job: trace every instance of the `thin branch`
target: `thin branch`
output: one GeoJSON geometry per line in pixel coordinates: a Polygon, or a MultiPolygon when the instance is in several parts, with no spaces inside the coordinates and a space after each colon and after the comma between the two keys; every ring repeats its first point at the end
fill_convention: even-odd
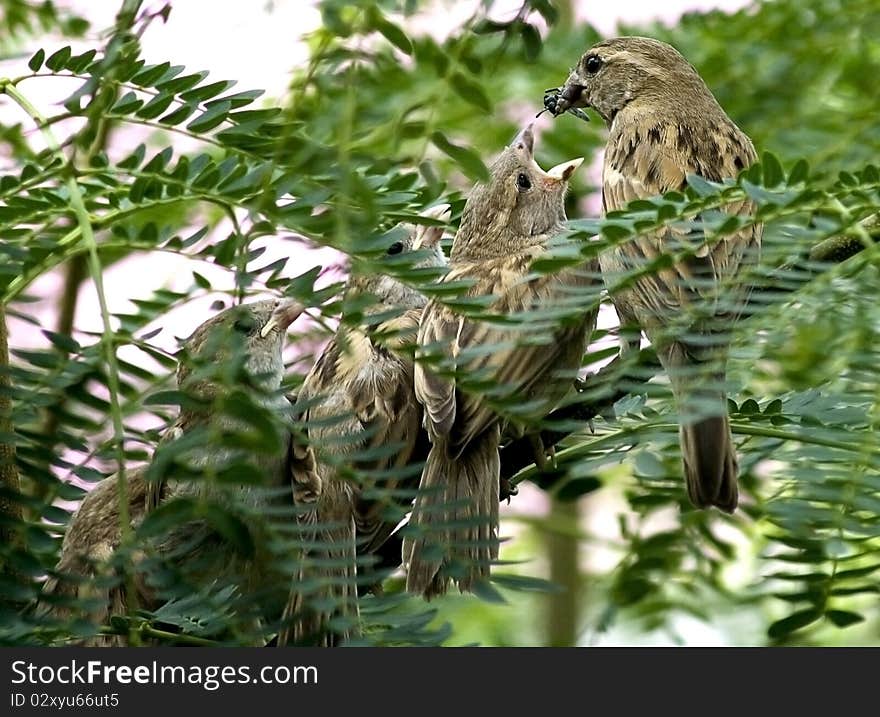
{"type": "MultiPolygon", "coordinates": [[[[14,438],[14,428],[11,417],[11,382],[9,372],[8,332],[5,305],[0,304],[0,542],[7,551],[12,549],[19,543],[19,534],[18,530],[22,523],[22,504],[17,498],[20,493],[20,481],[16,461],[16,452],[14,438]]],[[[0,552],[0,574],[8,581],[18,580],[18,575],[0,552]]]]}
{"type": "Polygon", "coordinates": [[[101,342],[107,364],[107,377],[117,463],[117,481],[119,489],[119,505],[121,536],[124,544],[130,539],[131,529],[128,510],[129,494],[125,470],[124,431],[120,399],[120,389],[119,368],[113,340],[113,331],[103,283],[103,271],[94,232],[80,187],[53,132],[46,126],[44,116],[13,86],[5,83],[0,89],[25,111],[42,131],[49,148],[65,164],[67,177],[65,182],[69,195],[69,200],[85,245],[88,251],[88,268],[97,294],[102,322],[101,342]]]}

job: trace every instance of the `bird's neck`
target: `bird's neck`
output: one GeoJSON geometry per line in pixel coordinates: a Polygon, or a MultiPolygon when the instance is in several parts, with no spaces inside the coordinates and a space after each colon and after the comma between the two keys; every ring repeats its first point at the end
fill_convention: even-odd
{"type": "Polygon", "coordinates": [[[528,254],[533,254],[545,248],[550,238],[563,228],[561,224],[551,232],[532,235],[524,235],[505,230],[493,233],[491,240],[484,235],[476,234],[461,238],[457,237],[453,245],[450,255],[450,262],[488,260],[528,254]]]}

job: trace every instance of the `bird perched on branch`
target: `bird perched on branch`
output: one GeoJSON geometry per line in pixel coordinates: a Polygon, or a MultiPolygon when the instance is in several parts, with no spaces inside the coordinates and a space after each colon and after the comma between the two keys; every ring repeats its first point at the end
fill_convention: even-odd
{"type": "MultiPolygon", "coordinates": [[[[642,328],[654,346],[671,382],[679,409],[681,450],[689,498],[698,507],[714,506],[731,513],[738,502],[737,461],[727,415],[724,382],[729,333],[747,297],[747,268],[757,260],[763,226],[748,221],[730,233],[712,237],[698,229],[669,224],[660,230],[642,233],[601,253],[601,269],[622,325],[642,328]],[[672,254],[672,263],[662,260],[672,254]]],[[[545,97],[545,106],[556,115],[582,107],[592,107],[610,127],[604,158],[602,191],[604,212],[623,209],[629,202],[687,188],[688,174],[715,182],[734,177],[757,159],[751,140],[728,117],[693,66],[677,50],[665,43],[643,37],[620,37],[598,43],[583,54],[563,87],[545,97]]],[[[722,209],[732,215],[751,215],[755,209],[751,200],[730,203],[722,209]]]]}
{"type": "MultiPolygon", "coordinates": [[[[416,488],[419,472],[411,464],[421,465],[427,452],[427,442],[421,427],[421,408],[414,396],[412,352],[404,349],[414,346],[419,318],[427,299],[415,289],[371,266],[364,269],[354,266],[344,299],[350,310],[306,378],[298,394],[297,414],[309,440],[306,446],[293,445],[293,486],[299,503],[315,507],[300,518],[314,546],[304,558],[303,568],[294,583],[285,617],[291,626],[280,634],[279,646],[291,642],[333,646],[356,635],[358,571],[367,566],[356,556],[370,554],[381,546],[404,516],[408,506],[392,499],[403,487],[416,488]],[[319,488],[312,496],[316,475],[319,488]]],[[[444,228],[438,225],[401,224],[392,231],[385,261],[406,263],[414,268],[442,270],[446,262],[439,243],[444,228]]],[[[428,219],[445,220],[449,205],[439,205],[422,213],[428,219]]]]}
{"type": "MultiPolygon", "coordinates": [[[[282,350],[286,329],[302,311],[302,306],[291,300],[267,300],[229,308],[201,325],[184,344],[177,372],[178,388],[189,397],[181,400],[180,416],[166,432],[150,464],[127,471],[129,519],[133,528],[140,526],[146,514],[170,503],[175,497],[194,505],[196,499],[227,500],[231,491],[220,491],[220,480],[246,476],[265,485],[286,485],[288,434],[283,428],[287,402],[279,390],[283,371],[282,350]],[[272,429],[262,423],[263,438],[240,449],[229,447],[224,439],[237,431],[245,432],[251,429],[248,417],[237,414],[236,406],[247,406],[244,395],[278,415],[277,445],[271,445],[272,429]],[[195,480],[182,480],[184,474],[195,480]]],[[[100,482],[84,499],[69,523],[56,569],[44,588],[45,603],[59,605],[55,612],[61,616],[72,614],[63,596],[85,599],[92,608],[89,619],[93,625],[106,624],[109,616],[126,614],[127,597],[112,563],[122,539],[117,474],[100,482]]],[[[179,521],[164,534],[135,550],[137,603],[140,607],[156,608],[162,601],[144,571],[145,550],[172,554],[179,564],[196,564],[195,555],[208,556],[214,571],[241,569],[250,575],[253,562],[236,558],[210,526],[194,519],[179,521]]],[[[240,486],[232,492],[245,502],[257,500],[251,486],[240,486]]],[[[120,644],[125,641],[118,636],[99,636],[89,641],[95,645],[120,644]]],[[[286,590],[286,580],[279,578],[277,588],[286,590]]]]}
{"type": "MultiPolygon", "coordinates": [[[[424,420],[432,443],[403,545],[408,590],[429,597],[446,592],[450,578],[465,592],[486,576],[498,552],[499,446],[503,440],[527,432],[528,423],[544,417],[572,386],[596,317],[596,310],[583,311],[584,292],[597,284],[598,268],[592,260],[550,275],[533,272],[532,263],[546,256],[553,240],[562,232],[565,219],[564,201],[569,179],[583,159],[565,162],[545,172],[534,162],[534,136],[530,126],[519,133],[491,167],[489,180],[471,190],[453,246],[444,283],[468,285],[457,301],[433,299],[424,310],[419,331],[419,353],[415,371],[415,392],[424,409],[424,420]]],[[[543,462],[545,453],[536,438],[536,460],[543,462]]]]}

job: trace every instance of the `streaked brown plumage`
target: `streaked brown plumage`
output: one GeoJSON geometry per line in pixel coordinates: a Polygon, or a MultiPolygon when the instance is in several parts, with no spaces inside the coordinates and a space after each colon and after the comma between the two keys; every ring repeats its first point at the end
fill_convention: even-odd
{"type": "MultiPolygon", "coordinates": [[[[88,598],[93,608],[87,619],[95,626],[106,624],[109,615],[126,613],[127,598],[111,563],[121,541],[118,493],[118,476],[114,475],[100,482],[84,499],[68,525],[55,574],[48,580],[44,590],[44,603],[57,606],[54,611],[59,617],[72,616],[64,604],[67,597],[88,598]]],[[[288,407],[278,392],[283,370],[281,353],[286,329],[303,309],[296,302],[268,300],[227,309],[200,326],[184,345],[184,353],[203,362],[218,365],[231,357],[237,343],[243,349],[247,377],[261,386],[255,401],[269,401],[270,408],[278,408],[280,423],[288,407]]],[[[132,529],[140,525],[146,513],[177,495],[207,495],[209,481],[181,482],[167,479],[163,473],[158,481],[147,479],[152,465],[127,470],[129,502],[128,509],[132,529]]],[[[167,444],[186,435],[195,428],[231,429],[236,421],[217,416],[211,409],[182,408],[176,423],[167,430],[160,444],[167,444]]],[[[201,375],[185,360],[180,361],[177,374],[179,387],[203,399],[218,399],[232,388],[220,385],[206,374],[201,375]]],[[[255,452],[248,456],[253,464],[265,472],[266,482],[281,486],[286,483],[287,433],[282,433],[277,454],[269,455],[255,452]]],[[[198,552],[217,553],[215,564],[217,570],[251,572],[250,564],[230,556],[230,550],[222,548],[222,541],[205,530],[205,543],[193,549],[198,552]]],[[[233,454],[224,447],[208,441],[209,445],[190,451],[188,456],[192,463],[203,468],[222,465],[233,454]]],[[[200,528],[188,523],[177,527],[150,546],[150,552],[175,551],[179,545],[187,543],[200,528]]],[[[139,606],[154,609],[162,602],[141,572],[136,570],[134,581],[139,606]]],[[[97,636],[88,640],[87,645],[121,645],[125,639],[118,636],[97,636]]],[[[278,588],[286,591],[286,580],[278,578],[278,588]]],[[[135,553],[138,564],[144,553],[135,553]]]]}
{"type": "MultiPolygon", "coordinates": [[[[714,241],[669,227],[660,232],[643,234],[600,255],[602,270],[622,325],[640,326],[654,345],[671,381],[681,415],[681,447],[689,497],[697,507],[714,506],[731,513],[737,505],[737,462],[727,416],[723,385],[729,333],[747,294],[744,275],[749,265],[756,261],[763,227],[756,224],[714,241]],[[648,272],[618,289],[621,276],[642,268],[665,253],[683,251],[689,245],[697,247],[690,255],[659,271],[648,272]]],[[[584,54],[562,89],[555,115],[571,107],[593,107],[610,127],[603,167],[603,209],[607,212],[624,208],[628,202],[685,188],[688,173],[716,182],[733,177],[757,159],[752,142],[727,116],[696,71],[672,46],[649,38],[622,37],[598,43],[584,54]]],[[[755,212],[752,201],[730,203],[724,211],[741,215],[755,212]]]]}
{"type": "MultiPolygon", "coordinates": [[[[107,624],[111,615],[125,615],[128,611],[126,594],[115,572],[112,559],[121,542],[121,528],[119,514],[118,476],[114,475],[101,481],[86,495],[67,526],[58,563],[43,587],[42,608],[52,613],[54,617],[66,621],[84,621],[94,628],[107,624]],[[71,607],[71,602],[74,598],[89,611],[84,615],[71,607]]],[[[135,527],[143,521],[146,489],[145,466],[140,466],[126,472],[129,499],[128,508],[130,524],[135,527]]],[[[95,634],[85,638],[80,644],[84,646],[122,646],[128,643],[124,636],[95,634]]],[[[135,583],[141,606],[151,592],[141,579],[135,583]]]]}
{"type": "Polygon", "coordinates": [[[522,434],[529,421],[545,416],[571,387],[596,316],[579,309],[577,288],[595,285],[598,269],[594,262],[543,277],[531,274],[532,263],[547,252],[548,243],[563,230],[566,183],[582,160],[564,163],[545,173],[533,160],[533,131],[526,127],[492,165],[491,179],[471,192],[455,239],[445,282],[471,281],[464,297],[493,297],[485,310],[490,320],[466,317],[435,299],[424,310],[419,331],[420,360],[415,365],[415,393],[425,409],[425,421],[432,444],[403,546],[408,590],[429,597],[445,592],[452,578],[461,590],[469,590],[489,573],[490,563],[498,554],[499,445],[503,439],[522,434]],[[512,315],[551,309],[570,309],[565,320],[547,322],[546,317],[525,318],[520,325],[505,320],[512,315]]]}
{"type": "MultiPolygon", "coordinates": [[[[308,541],[318,546],[307,552],[301,572],[295,580],[285,616],[292,626],[280,634],[279,646],[289,642],[333,646],[357,635],[358,556],[371,553],[383,544],[405,514],[405,506],[396,506],[390,495],[400,487],[401,470],[411,463],[425,460],[426,442],[421,426],[421,408],[413,395],[413,365],[411,355],[402,349],[413,346],[425,297],[414,289],[385,274],[359,272],[355,266],[345,299],[358,306],[369,297],[373,300],[356,323],[344,316],[336,333],[311,370],[299,392],[297,408],[308,437],[308,449],[294,444],[293,479],[300,505],[314,500],[314,508],[302,517],[308,541]]],[[[415,267],[443,267],[446,261],[439,244],[443,227],[406,224],[399,226],[399,239],[388,248],[389,256],[412,254],[415,267]]],[[[424,216],[435,219],[445,218],[447,204],[426,210],[424,216]]]]}

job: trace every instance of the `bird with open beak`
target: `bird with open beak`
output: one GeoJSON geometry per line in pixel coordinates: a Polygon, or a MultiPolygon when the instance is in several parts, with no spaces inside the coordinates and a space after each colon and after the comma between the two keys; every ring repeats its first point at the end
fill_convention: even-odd
{"type": "MultiPolygon", "coordinates": [[[[737,461],[727,414],[724,382],[730,332],[748,296],[748,271],[758,258],[763,225],[749,221],[731,233],[713,237],[703,230],[668,225],[607,249],[600,256],[601,269],[622,326],[642,329],[654,346],[670,379],[678,407],[683,465],[689,497],[697,507],[714,506],[731,513],[738,503],[737,461]],[[657,263],[665,255],[673,255],[671,266],[646,272],[647,265],[657,263]]],[[[688,174],[716,182],[735,177],[757,159],[751,140],[728,117],[694,67],[679,52],[666,43],[644,37],[620,37],[598,43],[585,52],[562,88],[545,96],[545,105],[555,116],[580,107],[592,107],[610,127],[603,164],[602,198],[604,212],[624,209],[629,202],[687,188],[688,174]]],[[[751,201],[736,201],[722,208],[731,215],[751,215],[756,209],[751,201]]]]}
{"type": "MultiPolygon", "coordinates": [[[[572,386],[597,314],[583,311],[576,298],[579,287],[592,287],[597,283],[598,269],[592,261],[553,274],[541,275],[531,269],[565,227],[564,199],[569,180],[583,159],[568,160],[546,172],[534,160],[534,136],[530,126],[521,131],[490,168],[490,179],[471,190],[450,255],[450,270],[442,281],[468,286],[454,303],[482,304],[479,315],[467,314],[436,298],[427,304],[420,323],[414,392],[424,407],[424,422],[432,443],[403,545],[408,590],[429,597],[446,592],[451,578],[464,592],[489,575],[490,565],[498,554],[499,447],[503,441],[529,432],[528,426],[548,413],[572,386]],[[546,314],[559,311],[551,321],[546,314]]],[[[543,448],[536,445],[536,461],[544,460],[543,448]]]]}

